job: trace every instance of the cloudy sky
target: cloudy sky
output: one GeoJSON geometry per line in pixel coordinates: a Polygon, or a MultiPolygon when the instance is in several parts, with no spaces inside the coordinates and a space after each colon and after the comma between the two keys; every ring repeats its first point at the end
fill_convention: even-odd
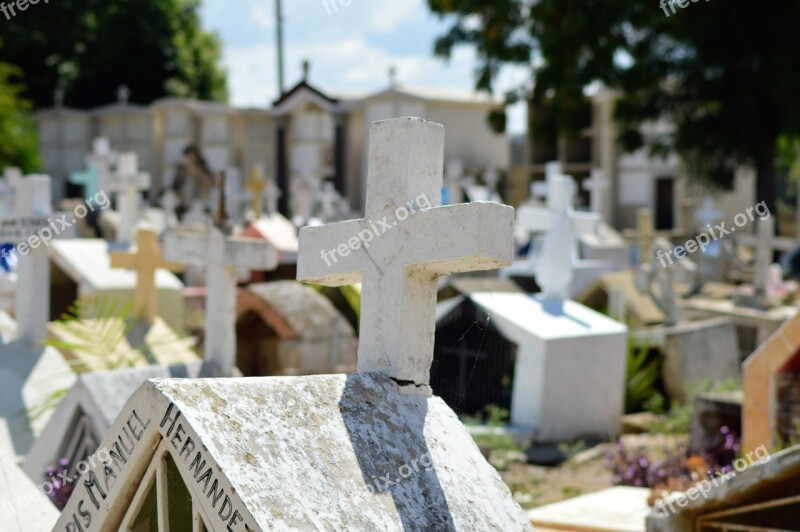
{"type": "MultiPolygon", "coordinates": [[[[467,91],[474,87],[473,71],[476,64],[474,52],[467,48],[457,50],[449,62],[434,57],[432,51],[435,38],[446,29],[447,23],[430,14],[425,0],[351,0],[346,7],[338,0],[338,10],[324,8],[322,0],[284,0],[285,85],[290,86],[300,80],[302,59],[311,60],[310,80],[324,90],[361,93],[384,89],[388,83],[388,70],[392,64],[397,68],[399,81],[406,85],[467,91]]],[[[219,34],[224,44],[224,60],[233,104],[265,106],[277,96],[275,38],[274,0],[203,0],[203,17],[206,28],[219,34]]],[[[496,89],[498,96],[507,88],[527,79],[526,70],[508,67],[502,74],[496,89]]],[[[524,130],[524,111],[518,107],[510,113],[509,130],[515,134],[524,130]]]]}

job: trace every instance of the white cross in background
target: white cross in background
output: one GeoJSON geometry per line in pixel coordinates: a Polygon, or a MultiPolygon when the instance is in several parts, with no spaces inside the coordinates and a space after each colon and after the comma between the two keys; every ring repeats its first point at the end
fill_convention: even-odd
{"type": "Polygon", "coordinates": [[[176,193],[171,189],[167,189],[163,194],[160,200],[161,207],[164,210],[165,224],[166,231],[173,228],[177,225],[178,221],[176,213],[176,209],[180,203],[180,199],[176,193]]]}
{"type": "Polygon", "coordinates": [[[488,189],[488,201],[494,201],[502,203],[502,199],[497,190],[497,188],[500,178],[498,171],[492,165],[485,170],[482,177],[484,183],[488,189]]]}
{"type": "Polygon", "coordinates": [[[464,176],[464,168],[462,160],[451,160],[446,164],[444,183],[447,193],[447,204],[459,204],[464,202],[464,193],[462,188],[464,176]]]}
{"type": "Polygon", "coordinates": [[[117,232],[117,241],[126,244],[131,244],[135,225],[137,220],[141,191],[149,189],[150,185],[150,174],[138,172],[138,157],[136,153],[131,152],[119,154],[116,171],[110,175],[108,186],[109,191],[116,193],[117,207],[119,211],[119,224],[117,232]]]}
{"type": "Polygon", "coordinates": [[[676,267],[662,265],[658,257],[667,256],[673,249],[671,243],[663,238],[655,238],[646,255],[641,258],[640,265],[634,276],[634,282],[636,287],[640,292],[648,294],[665,315],[665,323],[670,326],[675,325],[680,319],[680,309],[675,289],[675,273],[681,273],[685,276],[693,276],[695,267],[689,259],[680,260],[675,263],[676,267]]]}
{"type": "Polygon", "coordinates": [[[416,118],[402,118],[372,123],[369,134],[369,163],[365,218],[301,229],[297,277],[300,281],[331,286],[340,286],[362,282],[360,338],[358,352],[358,372],[380,371],[395,379],[421,385],[429,382],[433,352],[437,278],[451,273],[499,268],[510,264],[513,257],[513,208],[495,203],[479,202],[441,207],[441,198],[444,140],[444,126],[416,118]]]}
{"type": "Polygon", "coordinates": [[[110,140],[104,137],[98,137],[93,140],[93,151],[87,155],[86,160],[87,166],[94,166],[97,170],[97,188],[102,191],[106,190],[111,172],[111,170],[115,163],[117,158],[117,153],[112,151],[110,147],[110,140]]]}
{"type": "MultiPolygon", "coordinates": [[[[16,251],[18,255],[18,278],[15,299],[15,308],[18,327],[18,337],[20,341],[36,344],[46,340],[50,306],[50,269],[47,248],[49,241],[43,242],[40,238],[54,238],[56,234],[52,227],[59,228],[59,221],[51,225],[51,180],[49,176],[34,175],[15,178],[11,185],[14,189],[14,203],[12,217],[2,219],[0,223],[0,241],[17,244],[16,251]]],[[[72,223],[68,218],[65,223],[72,223]]]]}
{"type": "Polygon", "coordinates": [[[328,222],[335,221],[338,214],[338,209],[340,198],[332,182],[327,181],[323,183],[322,188],[319,194],[318,201],[320,209],[319,211],[323,221],[328,222]]]}
{"type": "Polygon", "coordinates": [[[292,192],[291,196],[293,207],[292,212],[294,222],[296,220],[302,223],[307,223],[313,215],[314,208],[318,192],[319,184],[317,180],[310,171],[305,170],[300,173],[300,176],[295,178],[292,183],[292,192]]]}
{"type": "Polygon", "coordinates": [[[709,196],[705,196],[703,204],[703,209],[696,212],[695,217],[696,220],[702,223],[701,229],[704,229],[708,226],[720,221],[725,215],[725,213],[716,209],[714,205],[714,199],[709,196]]]}
{"type": "Polygon", "coordinates": [[[533,181],[530,185],[530,198],[543,199],[547,197],[549,188],[549,180],[553,177],[563,175],[561,162],[556,161],[552,161],[545,164],[545,180],[541,181],[533,181]]]}
{"type": "Polygon", "coordinates": [[[164,247],[165,257],[169,262],[206,267],[207,291],[205,306],[205,333],[204,346],[205,360],[216,363],[224,376],[232,375],[236,366],[236,330],[235,326],[237,294],[237,268],[263,271],[272,270],[277,267],[277,252],[271,244],[260,240],[227,237],[216,227],[210,226],[206,232],[182,231],[170,232],[166,234],[164,247]]]}
{"type": "Polygon", "coordinates": [[[265,188],[264,195],[266,202],[267,215],[271,216],[278,213],[278,202],[282,195],[281,191],[273,180],[270,180],[265,188]]]}
{"type": "Polygon", "coordinates": [[[547,198],[546,207],[522,207],[518,209],[516,224],[517,228],[532,233],[545,233],[544,240],[534,259],[534,271],[537,283],[542,289],[545,299],[559,301],[568,299],[573,273],[572,267],[577,258],[577,236],[581,233],[595,233],[601,218],[597,214],[576,212],[571,208],[576,191],[576,185],[573,177],[551,175],[547,181],[547,198]]]}
{"type": "Polygon", "coordinates": [[[596,213],[607,220],[608,214],[606,211],[606,190],[610,188],[610,183],[601,169],[593,169],[590,178],[586,179],[582,182],[582,188],[590,193],[590,211],[596,213]]]}
{"type": "Polygon", "coordinates": [[[226,207],[229,219],[234,223],[238,223],[242,218],[242,206],[251,202],[251,194],[242,187],[241,174],[239,170],[235,168],[228,168],[225,173],[226,207]]]}
{"type": "Polygon", "coordinates": [[[14,193],[16,184],[23,176],[21,169],[16,167],[5,167],[3,173],[4,180],[3,178],[2,186],[0,186],[0,218],[7,216],[14,211],[14,193]]]}

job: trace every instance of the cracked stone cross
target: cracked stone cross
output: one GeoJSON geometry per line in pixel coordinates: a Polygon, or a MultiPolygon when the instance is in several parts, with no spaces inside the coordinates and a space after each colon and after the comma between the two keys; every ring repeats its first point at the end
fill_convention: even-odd
{"type": "Polygon", "coordinates": [[[301,229],[297,279],[304,282],[333,286],[362,283],[360,339],[358,353],[358,372],[380,371],[402,383],[428,385],[433,354],[437,277],[453,273],[500,268],[509,265],[513,258],[513,208],[491,202],[441,206],[444,136],[444,126],[417,118],[403,118],[372,123],[370,130],[369,161],[365,218],[301,229]],[[424,196],[431,208],[410,212],[404,208],[424,196]],[[338,245],[336,261],[329,264],[321,254],[333,245],[338,245]],[[372,228],[377,221],[388,221],[389,226],[379,233],[372,228]]]}

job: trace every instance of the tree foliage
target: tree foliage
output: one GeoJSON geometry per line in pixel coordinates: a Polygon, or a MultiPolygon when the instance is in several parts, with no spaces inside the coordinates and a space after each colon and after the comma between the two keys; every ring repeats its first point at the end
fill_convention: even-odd
{"type": "Polygon", "coordinates": [[[783,135],[797,135],[800,127],[800,52],[795,31],[800,15],[800,3],[793,0],[777,0],[762,7],[743,0],[697,2],[685,0],[686,8],[675,5],[676,13],[656,2],[621,0],[428,0],[431,10],[453,21],[449,30],[437,40],[435,51],[445,57],[458,45],[474,46],[479,56],[477,86],[490,89],[503,63],[531,64],[533,88],[524,97],[552,104],[556,125],[563,132],[575,128],[585,87],[598,80],[623,93],[616,110],[623,146],[630,150],[646,145],[658,154],[674,148],[683,156],[691,177],[724,186],[732,185],[734,169],[743,164],[758,170],[758,197],[774,209],[774,177],[777,140],[783,135]],[[656,138],[642,138],[642,123],[668,117],[675,125],[673,133],[656,138]]]}
{"type": "Polygon", "coordinates": [[[0,168],[11,166],[17,166],[28,172],[34,171],[40,164],[35,127],[33,119],[30,113],[31,103],[20,97],[23,87],[11,79],[20,74],[19,69],[6,64],[0,63],[0,138],[4,139],[0,146],[0,168]]]}
{"type": "Polygon", "coordinates": [[[67,105],[86,108],[116,101],[118,87],[124,84],[131,90],[131,101],[144,104],[165,96],[190,97],[222,101],[227,98],[225,75],[219,66],[221,45],[217,37],[202,30],[199,12],[200,0],[61,0],[47,4],[40,3],[2,23],[5,46],[0,52],[0,59],[21,67],[27,89],[25,94],[38,108],[52,106],[54,90],[60,86],[65,90],[67,105]]]}

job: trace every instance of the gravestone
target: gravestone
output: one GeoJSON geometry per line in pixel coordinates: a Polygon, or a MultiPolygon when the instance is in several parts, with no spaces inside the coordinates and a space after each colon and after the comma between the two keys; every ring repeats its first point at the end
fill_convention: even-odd
{"type": "Polygon", "coordinates": [[[605,221],[609,221],[609,213],[607,209],[606,192],[610,187],[610,182],[606,177],[604,172],[600,169],[593,169],[590,178],[584,180],[581,185],[583,189],[590,193],[590,211],[599,214],[605,221]]]}
{"type": "MultiPolygon", "coordinates": [[[[426,194],[436,206],[416,216],[444,232],[462,224],[430,222],[466,222],[470,243],[447,239],[449,246],[419,245],[411,249],[426,248],[408,258],[426,273],[418,280],[395,256],[387,256],[388,247],[372,250],[377,263],[364,263],[366,253],[356,252],[324,281],[336,283],[364,268],[364,301],[378,296],[407,301],[414,306],[399,314],[391,305],[363,305],[359,367],[375,372],[313,377],[149,381],[133,395],[101,443],[101,448],[116,449],[116,441],[132,442],[123,459],[113,459],[88,469],[56,525],[57,530],[77,530],[89,521],[100,530],[159,529],[229,531],[281,529],[352,530],[533,530],[525,515],[451,410],[439,399],[431,396],[427,382],[431,356],[435,277],[453,269],[485,268],[510,262],[512,251],[512,208],[494,204],[475,204],[440,208],[443,128],[417,118],[374,123],[371,132],[367,211],[376,215],[426,194]],[[403,331],[416,324],[432,334],[407,334],[403,346],[388,322],[403,331]],[[401,282],[370,274],[375,266],[401,282]],[[487,214],[501,219],[493,232],[487,214]],[[376,334],[391,335],[378,344],[376,334]],[[494,240],[479,239],[491,232],[494,240]],[[474,224],[484,232],[471,233],[474,224]],[[424,309],[429,323],[419,317],[424,309]]],[[[318,276],[317,253],[317,237],[328,235],[338,226],[363,230],[363,220],[303,229],[300,270],[318,276]]],[[[413,225],[396,237],[381,234],[396,245],[411,235],[419,236],[415,222],[404,220],[413,225]]]]}
{"type": "Polygon", "coordinates": [[[402,381],[427,382],[432,351],[436,278],[453,272],[496,268],[511,258],[513,251],[512,233],[513,209],[493,203],[480,202],[441,207],[443,130],[441,126],[418,119],[399,119],[374,123],[370,131],[369,168],[365,218],[321,227],[304,227],[300,233],[300,260],[298,264],[298,280],[332,287],[362,282],[359,371],[381,370],[402,381]],[[385,232],[376,234],[375,219],[389,224],[385,232]],[[433,208],[415,211],[416,205],[425,202],[433,208]],[[316,258],[303,261],[303,249],[316,258]]]}
{"type": "Polygon", "coordinates": [[[206,232],[175,231],[166,234],[164,248],[166,259],[181,264],[189,264],[206,267],[206,287],[207,285],[204,348],[204,357],[206,361],[215,362],[224,376],[229,376],[235,373],[236,351],[236,326],[237,268],[269,270],[277,268],[277,259],[275,248],[266,242],[250,239],[226,237],[219,229],[210,226],[206,232]]]}
{"type": "Polygon", "coordinates": [[[47,326],[50,316],[50,273],[48,251],[49,241],[43,240],[45,233],[52,237],[56,236],[51,226],[51,181],[49,176],[34,175],[14,180],[14,208],[13,217],[3,219],[0,226],[0,242],[8,242],[16,244],[15,252],[18,257],[18,278],[15,303],[15,313],[18,326],[19,341],[37,345],[47,337],[47,326]]]}
{"type": "Polygon", "coordinates": [[[117,233],[117,242],[124,244],[132,244],[134,228],[138,217],[140,198],[140,192],[150,188],[150,174],[138,172],[138,157],[135,152],[119,154],[116,171],[111,174],[107,185],[108,190],[116,194],[116,200],[120,218],[117,233]]]}
{"type": "Polygon", "coordinates": [[[123,268],[135,271],[137,278],[134,301],[134,308],[135,312],[145,318],[149,324],[153,324],[158,314],[158,294],[155,283],[157,269],[165,269],[175,272],[183,271],[182,265],[165,261],[157,240],[155,232],[145,229],[140,229],[137,234],[135,252],[125,252],[119,251],[110,253],[111,268],[123,268]]]}
{"type": "Polygon", "coordinates": [[[108,185],[112,170],[117,162],[118,154],[111,150],[109,139],[104,137],[98,137],[93,139],[92,146],[92,152],[86,156],[86,163],[87,167],[97,169],[97,179],[96,184],[98,191],[108,190],[108,185]]]}
{"type": "MultiPolygon", "coordinates": [[[[672,248],[671,244],[663,238],[656,238],[652,245],[648,257],[649,261],[640,264],[635,277],[636,287],[640,292],[648,294],[662,311],[667,325],[676,325],[681,318],[681,310],[679,306],[675,283],[675,269],[669,265],[665,265],[659,261],[659,256],[665,256],[672,248]]],[[[683,266],[688,258],[676,263],[677,267],[683,266]]]]}

